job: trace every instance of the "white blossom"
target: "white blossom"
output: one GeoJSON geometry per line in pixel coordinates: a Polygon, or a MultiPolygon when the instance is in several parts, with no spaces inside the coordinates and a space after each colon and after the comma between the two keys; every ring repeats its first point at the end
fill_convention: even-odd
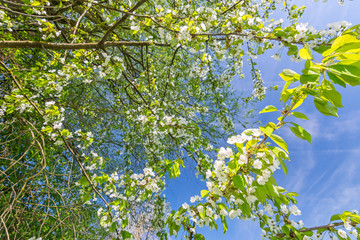
{"type": "Polygon", "coordinates": [[[97,212],[97,215],[100,216],[103,210],[103,208],[99,208],[97,212]]]}
{"type": "Polygon", "coordinates": [[[307,30],[306,25],[307,27],[308,23],[300,23],[300,24],[296,26],[296,30],[301,33],[305,33],[307,30]]]}
{"type": "Polygon", "coordinates": [[[299,227],[302,228],[304,225],[303,221],[301,220],[297,223],[299,223],[299,227]]]}
{"type": "Polygon", "coordinates": [[[233,152],[231,148],[226,148],[226,149],[222,147],[221,147],[218,153],[218,158],[221,159],[230,158],[233,154],[233,152]]]}
{"type": "Polygon", "coordinates": [[[55,104],[55,102],[53,101],[47,101],[49,102],[45,102],[45,106],[48,108],[55,104]]]}
{"type": "Polygon", "coordinates": [[[251,137],[244,134],[240,134],[242,135],[238,135],[230,137],[227,141],[227,143],[231,144],[235,144],[236,143],[241,144],[245,142],[250,140],[251,138],[251,137]]]}
{"type": "Polygon", "coordinates": [[[182,208],[186,210],[187,210],[189,209],[189,205],[187,203],[183,203],[185,204],[182,204],[182,208]]]}
{"type": "Polygon", "coordinates": [[[295,227],[293,228],[297,228],[300,226],[293,220],[291,220],[291,226],[295,227]]]}
{"type": "Polygon", "coordinates": [[[292,214],[296,216],[301,215],[301,211],[298,209],[296,205],[292,205],[291,207],[290,205],[290,209],[289,207],[291,214],[292,214]]]}
{"type": "Polygon", "coordinates": [[[246,201],[250,204],[254,203],[257,199],[256,196],[252,195],[250,195],[246,197],[246,201]]]}
{"type": "Polygon", "coordinates": [[[298,57],[292,56],[291,55],[290,60],[296,63],[303,61],[303,59],[298,56],[296,56],[298,57]]]}
{"type": "Polygon", "coordinates": [[[145,124],[148,120],[148,118],[146,116],[142,115],[141,115],[136,119],[143,124],[145,124]]]}
{"type": "Polygon", "coordinates": [[[140,26],[135,24],[135,22],[132,22],[130,26],[130,29],[135,31],[139,31],[140,30],[140,26]]]}
{"type": "Polygon", "coordinates": [[[144,175],[146,175],[154,177],[155,175],[155,174],[152,169],[153,168],[145,168],[143,169],[144,175]]]}
{"type": "Polygon", "coordinates": [[[271,172],[267,169],[266,169],[262,171],[262,176],[267,179],[271,177],[271,172]]]}
{"type": "Polygon", "coordinates": [[[239,162],[238,160],[239,164],[243,165],[241,164],[246,164],[248,161],[248,159],[246,155],[242,154],[241,156],[240,154],[239,162]]]}
{"type": "Polygon", "coordinates": [[[277,25],[282,24],[284,20],[281,18],[280,19],[273,22],[273,24],[277,25]]]}
{"type": "Polygon", "coordinates": [[[277,61],[281,61],[281,59],[280,55],[277,54],[270,56],[277,61]]]}
{"type": "Polygon", "coordinates": [[[240,214],[239,210],[231,210],[229,213],[229,218],[232,219],[233,219],[240,215],[240,214]]]}
{"type": "Polygon", "coordinates": [[[262,176],[257,176],[257,182],[261,185],[265,185],[267,180],[267,179],[262,176]]]}
{"type": "Polygon", "coordinates": [[[188,30],[188,26],[184,26],[180,27],[178,38],[180,40],[190,40],[191,36],[188,30]]]}
{"type": "Polygon", "coordinates": [[[252,134],[252,136],[257,137],[259,137],[263,135],[263,132],[259,129],[248,129],[244,131],[247,132],[251,132],[252,134]]]}
{"type": "Polygon", "coordinates": [[[352,227],[350,223],[350,221],[346,221],[344,224],[344,228],[349,231],[353,228],[352,227]]]}
{"type": "Polygon", "coordinates": [[[271,205],[270,204],[266,204],[268,205],[265,205],[264,209],[271,217],[273,214],[273,209],[271,205]]]}
{"type": "Polygon", "coordinates": [[[358,237],[358,233],[356,229],[353,229],[350,233],[356,237],[357,238],[358,237]]]}
{"type": "Polygon", "coordinates": [[[343,238],[347,238],[347,235],[345,231],[341,229],[339,229],[338,232],[339,236],[341,236],[343,238]]]}
{"type": "Polygon", "coordinates": [[[220,211],[220,215],[225,216],[229,215],[228,214],[228,213],[225,209],[221,209],[220,211]]]}
{"type": "Polygon", "coordinates": [[[206,208],[206,215],[210,217],[213,215],[213,212],[212,208],[208,208],[210,207],[206,208]]]}
{"type": "Polygon", "coordinates": [[[281,205],[281,210],[284,214],[288,214],[289,212],[289,211],[286,206],[287,205],[281,205]]]}
{"type": "Polygon", "coordinates": [[[261,160],[257,159],[253,162],[253,167],[256,169],[261,169],[262,168],[262,164],[261,160]]]}

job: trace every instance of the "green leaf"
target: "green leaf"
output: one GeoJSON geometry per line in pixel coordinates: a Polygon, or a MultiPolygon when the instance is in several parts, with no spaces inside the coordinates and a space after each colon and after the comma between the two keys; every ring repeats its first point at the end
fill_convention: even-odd
{"type": "Polygon", "coordinates": [[[96,177],[96,179],[99,185],[100,185],[108,181],[109,177],[108,175],[103,173],[103,175],[101,176],[96,177]]]}
{"type": "MultiPolygon", "coordinates": [[[[124,228],[128,226],[129,222],[128,218],[126,218],[122,220],[122,228],[124,228]]],[[[131,235],[130,234],[130,236],[131,236],[131,235]]]]}
{"type": "Polygon", "coordinates": [[[288,153],[288,148],[286,142],[279,136],[275,134],[271,134],[269,137],[277,144],[282,148],[288,153]]]}
{"type": "Polygon", "coordinates": [[[343,35],[335,39],[331,47],[331,48],[335,48],[335,49],[339,47],[344,45],[345,44],[353,42],[359,42],[359,40],[354,36],[347,34],[345,35],[343,35]]]}
{"type": "Polygon", "coordinates": [[[284,86],[282,90],[282,92],[288,89],[288,88],[292,82],[291,81],[287,81],[284,86]]]}
{"type": "Polygon", "coordinates": [[[337,110],[337,108],[332,105],[327,101],[323,99],[316,97],[314,100],[315,107],[319,110],[318,111],[325,115],[330,116],[334,116],[338,117],[337,110]]]}
{"type": "Polygon", "coordinates": [[[179,177],[181,172],[180,169],[180,165],[184,167],[183,162],[181,159],[177,159],[172,161],[168,160],[166,162],[166,167],[169,173],[169,177],[170,179],[174,178],[178,178],[179,177]]]}
{"type": "Polygon", "coordinates": [[[315,82],[319,79],[320,75],[312,75],[304,74],[300,76],[300,81],[302,84],[313,83],[315,82]]]}
{"type": "Polygon", "coordinates": [[[298,239],[303,239],[303,237],[297,229],[293,228],[291,229],[294,231],[292,231],[295,235],[297,240],[298,239]]]}
{"type": "Polygon", "coordinates": [[[299,50],[299,55],[302,59],[306,60],[310,60],[313,59],[311,51],[308,50],[310,49],[303,48],[299,50]]]}
{"type": "Polygon", "coordinates": [[[198,127],[196,127],[195,131],[195,135],[196,137],[200,137],[201,135],[201,129],[198,127]]]}
{"type": "Polygon", "coordinates": [[[114,232],[118,227],[118,223],[117,222],[113,222],[109,229],[110,232],[114,232]]]}
{"type": "MultiPolygon", "coordinates": [[[[241,210],[244,215],[245,216],[249,216],[251,214],[251,210],[250,206],[246,203],[244,203],[239,206],[241,210]]],[[[244,201],[246,200],[244,199],[243,199],[244,201]]]]}
{"type": "Polygon", "coordinates": [[[360,224],[360,216],[355,214],[350,214],[352,215],[349,215],[351,221],[355,222],[359,224],[360,224]]]}
{"type": "Polygon", "coordinates": [[[199,211],[199,214],[202,219],[204,219],[206,216],[206,208],[202,208],[204,209],[201,211],[199,211]]]}
{"type": "Polygon", "coordinates": [[[33,6],[39,6],[42,4],[38,1],[34,1],[30,4],[33,6]]]}
{"type": "Polygon", "coordinates": [[[267,197],[267,190],[266,186],[260,185],[258,185],[254,194],[261,203],[265,202],[265,201],[267,197]]]}
{"type": "MultiPolygon", "coordinates": [[[[269,182],[268,180],[265,185],[267,189],[267,190],[272,198],[276,198],[279,197],[279,194],[274,187],[273,182],[272,184],[272,180],[271,182],[269,178],[269,182]]],[[[273,178],[272,176],[271,178],[273,178]]]]}
{"type": "Polygon", "coordinates": [[[332,73],[328,71],[327,70],[327,74],[331,81],[335,84],[337,84],[345,88],[346,88],[346,83],[341,79],[332,73]]]}
{"type": "Polygon", "coordinates": [[[311,57],[312,59],[313,57],[312,50],[307,43],[306,45],[305,43],[304,47],[307,51],[308,53],[311,57]]]}
{"type": "Polygon", "coordinates": [[[280,165],[281,165],[285,175],[287,175],[287,167],[285,163],[285,160],[289,160],[287,156],[282,149],[281,149],[277,147],[272,147],[270,148],[277,158],[280,163],[280,165]]]}
{"type": "Polygon", "coordinates": [[[326,99],[327,99],[336,107],[343,107],[341,99],[341,94],[335,90],[330,90],[324,89],[320,92],[322,92],[326,99]]]}
{"type": "Polygon", "coordinates": [[[83,194],[82,198],[83,202],[86,202],[91,200],[91,195],[88,193],[84,193],[86,194],[83,194]]]}
{"type": "Polygon", "coordinates": [[[350,65],[335,64],[327,67],[331,70],[331,72],[334,74],[343,81],[352,86],[360,85],[360,61],[357,62],[353,63],[350,65]]]}
{"type": "Polygon", "coordinates": [[[307,97],[307,95],[302,95],[302,97],[301,98],[297,100],[296,104],[292,107],[292,111],[293,110],[297,108],[302,105],[302,104],[307,97]]]}
{"type": "Polygon", "coordinates": [[[209,191],[207,190],[201,190],[201,197],[203,197],[203,198],[207,196],[209,193],[209,191]]]}
{"type": "Polygon", "coordinates": [[[170,175],[170,179],[173,178],[178,178],[180,174],[180,170],[179,165],[176,161],[172,166],[170,172],[169,171],[170,175]]]}
{"type": "Polygon", "coordinates": [[[337,60],[352,60],[359,61],[360,59],[360,54],[358,53],[343,53],[345,54],[341,54],[337,56],[337,60]]]}
{"type": "Polygon", "coordinates": [[[303,113],[299,112],[292,112],[291,114],[295,117],[302,119],[309,120],[307,116],[303,113]]]}
{"type": "Polygon", "coordinates": [[[292,88],[294,89],[287,89],[282,91],[281,94],[281,99],[284,103],[291,97],[294,92],[294,90],[297,88],[292,88]]]}
{"type": "Polygon", "coordinates": [[[345,44],[337,49],[336,52],[337,53],[358,53],[360,50],[360,41],[356,41],[358,42],[353,42],[345,44]]]}
{"type": "Polygon", "coordinates": [[[221,220],[223,227],[223,232],[225,233],[227,230],[228,229],[227,220],[226,216],[224,216],[220,215],[221,220]]]}
{"type": "Polygon", "coordinates": [[[199,234],[195,234],[194,237],[195,240],[205,240],[205,237],[203,235],[199,234]]]}
{"type": "Polygon", "coordinates": [[[330,47],[326,45],[320,45],[315,47],[312,49],[318,53],[323,54],[326,50],[330,49],[330,47]]]}
{"type": "Polygon", "coordinates": [[[272,126],[268,125],[265,127],[259,127],[259,128],[262,132],[268,136],[270,136],[274,130],[274,128],[272,126]]]}
{"type": "Polygon", "coordinates": [[[122,239],[131,239],[133,236],[130,232],[123,230],[121,232],[122,239]]]}
{"type": "Polygon", "coordinates": [[[296,55],[298,51],[298,47],[294,44],[292,44],[288,46],[288,50],[287,55],[289,56],[296,55]]]}
{"type": "Polygon", "coordinates": [[[247,149],[251,147],[259,142],[257,139],[253,139],[251,140],[246,143],[246,147],[247,149]]]}
{"type": "Polygon", "coordinates": [[[330,220],[332,221],[341,220],[340,215],[338,214],[336,214],[332,216],[330,220]]]}
{"type": "Polygon", "coordinates": [[[303,85],[304,84],[311,82],[316,82],[320,76],[320,72],[321,72],[319,68],[312,65],[311,61],[309,60],[308,60],[305,65],[305,69],[302,70],[303,75],[300,76],[300,81],[303,85]],[[308,63],[310,64],[307,64],[308,63]]]}
{"type": "Polygon", "coordinates": [[[122,202],[121,200],[119,207],[119,211],[121,211],[127,207],[128,207],[128,201],[127,200],[123,200],[122,202]]]}
{"type": "Polygon", "coordinates": [[[281,227],[283,233],[287,236],[289,236],[290,232],[289,228],[285,225],[283,227],[282,225],[282,229],[281,227]]]}
{"type": "Polygon", "coordinates": [[[82,187],[85,187],[89,185],[89,181],[87,180],[85,176],[82,176],[79,180],[78,182],[80,183],[82,187]]]}
{"type": "Polygon", "coordinates": [[[245,191],[245,186],[244,181],[240,175],[235,175],[233,178],[234,185],[238,188],[243,191],[245,191]]]}
{"type": "Polygon", "coordinates": [[[279,111],[278,110],[275,106],[271,105],[266,106],[262,111],[258,112],[260,113],[264,113],[269,112],[279,111]]]}
{"type": "Polygon", "coordinates": [[[297,124],[293,123],[290,123],[295,126],[294,127],[290,127],[291,130],[294,134],[295,135],[299,138],[305,140],[307,140],[311,145],[311,135],[303,128],[297,124]]]}
{"type": "Polygon", "coordinates": [[[297,204],[297,200],[293,197],[295,196],[299,196],[299,194],[295,192],[290,192],[286,194],[291,201],[295,204],[297,204]]]}
{"type": "MultiPolygon", "coordinates": [[[[231,170],[235,170],[238,166],[238,163],[236,159],[231,160],[228,165],[228,166],[231,170]]],[[[239,155],[237,154],[236,154],[237,156],[239,155]]]]}
{"type": "Polygon", "coordinates": [[[268,126],[274,129],[278,129],[277,125],[276,124],[272,122],[268,122],[267,125],[268,126]]]}
{"type": "Polygon", "coordinates": [[[342,46],[348,43],[357,42],[358,40],[354,36],[346,34],[347,35],[343,35],[335,39],[335,40],[332,45],[330,49],[329,49],[324,52],[323,51],[323,56],[325,57],[329,55],[335,51],[342,46]]]}
{"type": "Polygon", "coordinates": [[[294,71],[290,69],[284,69],[279,75],[284,81],[289,82],[287,81],[298,80],[299,78],[301,76],[294,71]]]}
{"type": "Polygon", "coordinates": [[[304,88],[302,88],[302,91],[307,94],[315,97],[318,96],[318,92],[310,89],[304,88]]]}
{"type": "Polygon", "coordinates": [[[117,199],[113,201],[109,204],[112,205],[116,206],[119,205],[119,204],[121,200],[119,199],[117,199]]]}

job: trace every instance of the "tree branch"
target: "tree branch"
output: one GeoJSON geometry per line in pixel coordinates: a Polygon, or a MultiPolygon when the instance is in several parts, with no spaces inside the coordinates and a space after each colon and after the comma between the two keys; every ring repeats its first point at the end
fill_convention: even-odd
{"type": "MultiPolygon", "coordinates": [[[[0,41],[0,49],[5,48],[28,48],[51,49],[56,50],[77,49],[100,49],[99,43],[53,43],[37,41],[0,41]]],[[[148,41],[117,41],[109,42],[109,41],[104,43],[103,47],[105,48],[109,47],[128,46],[148,46],[152,45],[168,47],[170,44],[152,42],[148,41]]]]}
{"type": "Polygon", "coordinates": [[[299,232],[305,232],[312,231],[320,229],[327,229],[342,225],[345,223],[343,222],[335,222],[337,223],[332,223],[327,225],[312,227],[310,228],[300,229],[299,232]]]}
{"type": "MultiPolygon", "coordinates": [[[[307,228],[300,229],[297,231],[302,232],[306,232],[322,229],[330,230],[328,229],[333,228],[339,226],[344,225],[344,222],[336,222],[334,223],[328,224],[326,225],[318,226],[307,228]]],[[[281,234],[277,234],[277,236],[282,237],[286,236],[285,235],[285,233],[279,233],[281,234]]],[[[358,224],[354,222],[349,223],[354,226],[355,226],[358,224]]]]}
{"type": "MultiPolygon", "coordinates": [[[[116,27],[117,27],[129,17],[129,15],[127,12],[123,17],[114,24],[105,34],[98,44],[102,47],[105,43],[105,42],[110,34],[114,31],[116,27]]],[[[148,0],[141,0],[140,2],[136,4],[133,8],[131,8],[129,12],[133,12],[134,11],[147,1],[148,0]]]]}

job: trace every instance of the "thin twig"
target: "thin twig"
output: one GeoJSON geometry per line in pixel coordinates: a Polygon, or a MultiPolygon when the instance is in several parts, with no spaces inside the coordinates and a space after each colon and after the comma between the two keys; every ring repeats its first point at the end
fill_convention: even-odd
{"type": "MultiPolygon", "coordinates": [[[[129,14],[127,13],[119,20],[107,31],[103,37],[99,42],[98,45],[99,45],[101,49],[110,34],[123,22],[129,17],[129,14]]],[[[148,0],[141,0],[140,2],[136,4],[133,8],[131,8],[129,12],[133,12],[134,11],[147,1],[148,0]]]]}

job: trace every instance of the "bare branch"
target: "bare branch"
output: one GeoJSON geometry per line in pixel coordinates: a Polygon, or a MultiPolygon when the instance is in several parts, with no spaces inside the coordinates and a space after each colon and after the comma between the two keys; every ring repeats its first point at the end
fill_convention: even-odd
{"type": "MultiPolygon", "coordinates": [[[[117,27],[129,17],[129,15],[127,12],[123,17],[114,24],[105,34],[101,40],[98,44],[102,47],[105,43],[105,42],[110,34],[114,31],[116,27],[117,27]]],[[[136,4],[133,8],[131,8],[129,12],[132,12],[139,8],[142,4],[143,4],[148,0],[141,0],[140,2],[136,4]]]]}

